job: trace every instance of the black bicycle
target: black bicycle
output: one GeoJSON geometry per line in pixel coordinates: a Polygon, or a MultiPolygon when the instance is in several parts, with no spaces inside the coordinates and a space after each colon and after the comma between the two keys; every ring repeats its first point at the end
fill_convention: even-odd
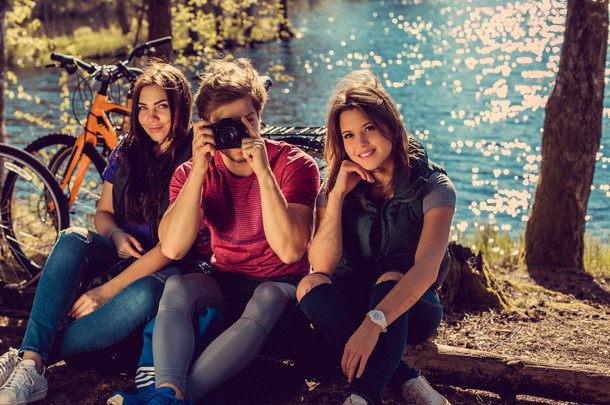
{"type": "Polygon", "coordinates": [[[0,183],[2,187],[0,194],[0,250],[4,259],[12,258],[15,260],[5,260],[0,265],[1,285],[17,289],[27,288],[38,280],[44,264],[54,245],[61,230],[69,226],[68,202],[53,175],[44,165],[30,154],[22,150],[6,144],[0,144],[0,183]]]}

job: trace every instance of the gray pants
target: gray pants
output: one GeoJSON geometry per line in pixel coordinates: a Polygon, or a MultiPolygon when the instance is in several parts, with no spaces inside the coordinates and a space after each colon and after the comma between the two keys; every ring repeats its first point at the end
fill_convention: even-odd
{"type": "Polygon", "coordinates": [[[165,383],[172,383],[179,387],[188,399],[196,400],[240,371],[252,361],[259,352],[266,340],[269,333],[285,309],[296,300],[296,286],[287,283],[274,281],[262,281],[255,289],[240,318],[211,343],[197,359],[192,359],[195,346],[195,335],[192,317],[206,307],[211,307],[223,309],[226,305],[220,288],[211,276],[199,272],[182,276],[173,276],[168,279],[161,299],[153,334],[153,354],[156,386],[165,383]]]}

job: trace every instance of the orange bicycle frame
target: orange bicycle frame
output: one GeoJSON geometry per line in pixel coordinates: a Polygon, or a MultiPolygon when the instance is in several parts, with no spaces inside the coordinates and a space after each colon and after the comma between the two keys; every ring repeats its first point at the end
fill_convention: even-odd
{"type": "Polygon", "coordinates": [[[91,161],[83,152],[86,143],[91,144],[94,148],[97,144],[98,134],[102,136],[111,150],[115,148],[118,143],[118,139],[112,124],[107,116],[107,112],[128,116],[131,110],[131,96],[129,95],[127,99],[127,106],[116,104],[108,100],[107,95],[97,92],[89,112],[85,127],[76,140],[70,156],[68,167],[60,183],[61,190],[66,190],[78,164],[73,186],[70,191],[69,207],[73,205],[77,198],[78,191],[85,177],[87,168],[91,161]]]}

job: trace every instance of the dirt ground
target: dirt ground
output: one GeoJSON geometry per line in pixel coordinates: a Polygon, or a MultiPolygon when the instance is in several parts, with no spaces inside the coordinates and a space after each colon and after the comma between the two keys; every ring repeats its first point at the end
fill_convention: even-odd
{"type": "MultiPolygon", "coordinates": [[[[512,313],[493,311],[473,313],[446,312],[435,343],[480,350],[548,363],[589,365],[602,372],[610,374],[610,279],[594,278],[586,276],[543,278],[532,279],[525,270],[517,268],[496,268],[493,272],[505,293],[518,310],[512,313]]],[[[346,383],[337,367],[321,367],[316,370],[298,363],[267,357],[259,357],[205,404],[340,404],[346,383]]],[[[48,369],[49,390],[47,399],[40,401],[39,405],[88,404],[103,404],[114,391],[128,389],[133,383],[133,373],[111,374],[61,363],[48,369]]],[[[546,399],[521,396],[511,399],[501,399],[497,394],[460,387],[460,381],[433,381],[436,388],[453,404],[571,404],[546,399]]],[[[27,322],[26,313],[10,311],[0,306],[0,349],[3,353],[9,346],[18,347],[27,322]]],[[[392,405],[405,403],[386,389],[383,403],[392,405]]]]}

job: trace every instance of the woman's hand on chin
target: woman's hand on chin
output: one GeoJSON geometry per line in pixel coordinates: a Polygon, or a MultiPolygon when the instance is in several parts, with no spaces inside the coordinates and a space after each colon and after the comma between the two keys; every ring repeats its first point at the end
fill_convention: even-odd
{"type": "Polygon", "coordinates": [[[373,183],[374,179],[371,173],[363,168],[359,165],[349,160],[344,160],[342,163],[339,171],[332,191],[339,192],[342,196],[352,191],[361,180],[373,183]]]}

